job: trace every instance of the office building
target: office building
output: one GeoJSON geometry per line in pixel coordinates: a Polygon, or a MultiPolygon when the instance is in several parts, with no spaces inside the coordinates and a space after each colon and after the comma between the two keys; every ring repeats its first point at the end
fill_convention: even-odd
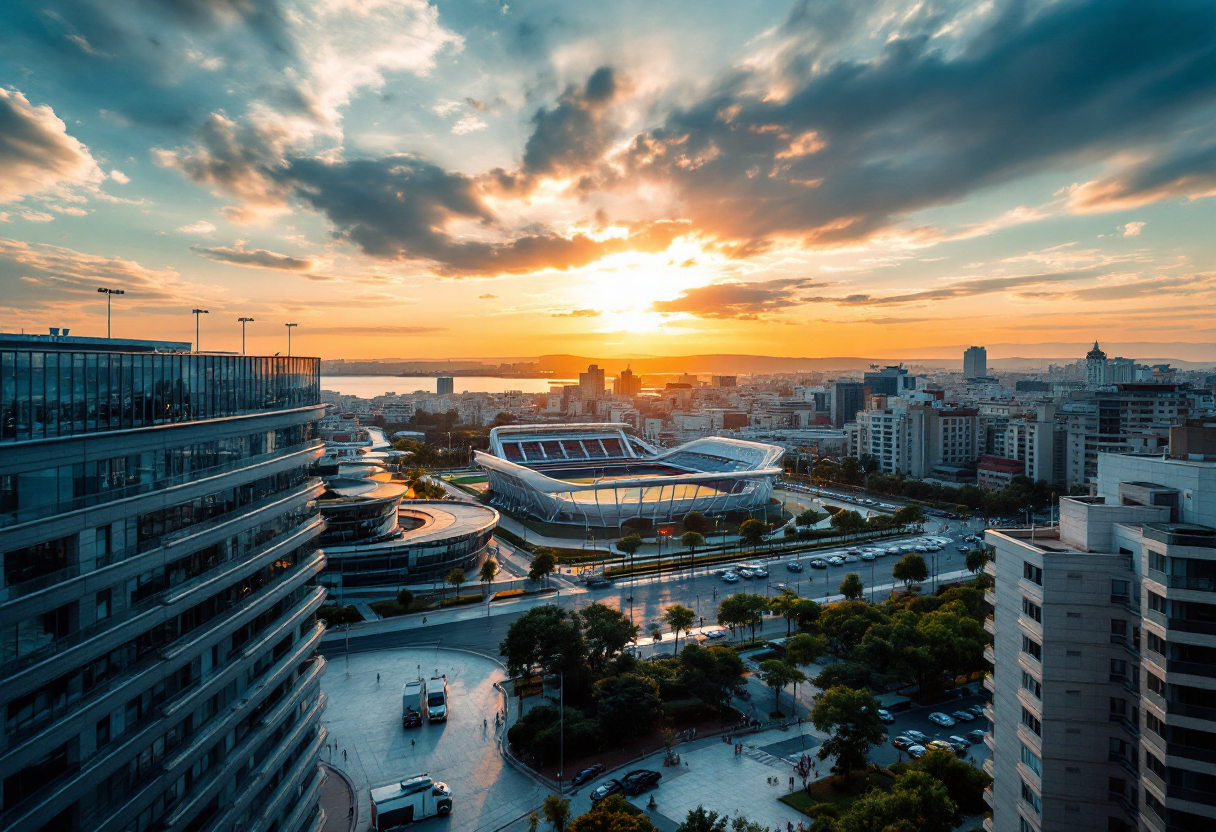
{"type": "Polygon", "coordinates": [[[737,376],[731,375],[712,375],[711,382],[712,386],[718,388],[733,388],[737,387],[737,376]]]}
{"type": "Polygon", "coordinates": [[[1100,386],[1109,383],[1109,370],[1106,353],[1099,348],[1099,344],[1096,340],[1093,347],[1087,354],[1085,360],[1085,380],[1087,385],[1100,386]]]}
{"type": "Polygon", "coordinates": [[[916,377],[909,374],[907,369],[899,366],[889,366],[877,371],[871,371],[864,374],[864,383],[871,395],[900,396],[909,391],[916,389],[916,377]]]}
{"type": "Polygon", "coordinates": [[[266,830],[312,832],[326,820],[316,801],[324,776],[316,763],[326,735],[318,720],[326,704],[319,685],[326,662],[315,653],[324,628],[314,616],[326,593],[316,580],[326,561],[315,540],[324,526],[315,502],[323,487],[309,472],[323,450],[313,428],[321,416],[318,358],[190,354],[190,344],[65,338],[39,343],[0,335],[0,642],[0,704],[6,723],[0,746],[0,828],[8,830],[266,830]]]}
{"type": "Polygon", "coordinates": [[[833,385],[830,392],[830,411],[833,428],[842,429],[845,423],[854,421],[857,417],[858,412],[865,409],[865,386],[862,382],[838,380],[833,385]]]}
{"type": "Polygon", "coordinates": [[[987,377],[987,357],[986,348],[981,346],[972,346],[964,351],[963,362],[963,374],[965,378],[982,378],[987,377]]]}
{"type": "MultiPolygon", "coordinates": [[[[995,556],[985,569],[996,581],[986,597],[996,610],[986,625],[995,640],[987,655],[995,670],[984,682],[994,695],[988,714],[994,727],[985,740],[994,752],[985,767],[995,780],[986,798],[992,808],[991,832],[1039,832],[1043,830],[1178,832],[1216,829],[1216,457],[1197,453],[1186,459],[1101,453],[1094,496],[1061,498],[1058,528],[988,531],[985,537],[995,556]]],[[[1214,428],[1193,425],[1191,440],[1216,443],[1214,428]]]]}
{"type": "Polygon", "coordinates": [[[589,366],[586,372],[579,374],[579,389],[581,396],[584,400],[595,400],[603,398],[605,390],[605,371],[594,364],[589,366]]]}
{"type": "Polygon", "coordinates": [[[634,398],[641,394],[641,378],[637,376],[628,367],[622,370],[614,381],[613,389],[614,395],[624,396],[634,398]]]}
{"type": "Polygon", "coordinates": [[[437,395],[453,395],[454,391],[454,381],[453,377],[447,376],[441,376],[437,378],[437,395]]]}
{"type": "Polygon", "coordinates": [[[859,453],[873,456],[882,474],[901,474],[919,479],[966,480],[974,479],[976,461],[979,455],[978,436],[978,413],[977,409],[947,408],[912,403],[902,398],[886,400],[879,397],[876,402],[885,406],[868,409],[857,414],[859,453]]]}

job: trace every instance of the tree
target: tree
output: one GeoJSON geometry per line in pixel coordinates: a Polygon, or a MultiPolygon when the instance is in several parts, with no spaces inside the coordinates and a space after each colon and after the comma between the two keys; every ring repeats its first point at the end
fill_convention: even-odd
{"type": "Polygon", "coordinates": [[[923,557],[917,553],[910,553],[901,558],[892,568],[892,577],[902,582],[907,586],[914,582],[924,582],[928,576],[928,568],[923,557]]]}
{"type": "Polygon", "coordinates": [[[498,562],[490,557],[481,565],[478,575],[479,581],[487,586],[483,590],[483,596],[488,589],[488,585],[492,583],[498,572],[498,562]]]}
{"type": "Polygon", "coordinates": [[[555,571],[557,565],[556,554],[552,549],[545,547],[540,547],[535,550],[528,578],[534,581],[544,580],[548,583],[548,575],[555,571]]]}
{"type": "Polygon", "coordinates": [[[819,746],[818,759],[836,758],[832,771],[844,780],[848,779],[853,770],[864,767],[869,749],[883,741],[885,733],[883,724],[878,717],[879,704],[867,690],[835,686],[818,695],[810,719],[817,729],[832,735],[819,746]]]}
{"type": "Polygon", "coordinates": [[[556,832],[564,832],[570,813],[570,802],[556,795],[552,794],[546,797],[542,805],[542,813],[545,819],[556,832]]]}
{"type": "Polygon", "coordinates": [[[728,816],[720,816],[717,812],[705,810],[702,806],[698,805],[697,809],[689,810],[685,820],[676,828],[676,832],[727,832],[729,820],[728,816]]]}
{"type": "Polygon", "coordinates": [[[445,583],[452,585],[454,587],[456,596],[459,597],[459,586],[468,580],[463,569],[458,568],[454,568],[449,571],[445,577],[445,583]]]}
{"type": "Polygon", "coordinates": [[[500,654],[506,659],[508,670],[512,676],[530,675],[536,668],[549,675],[561,672],[568,676],[579,676],[587,657],[587,648],[580,628],[570,612],[561,607],[547,605],[530,609],[512,623],[505,638],[500,644],[500,654]]]}
{"type": "Polygon", "coordinates": [[[531,811],[528,816],[528,832],[537,832],[538,828],[539,828],[540,818],[539,814],[535,811],[531,811]]]}
{"type": "Polygon", "coordinates": [[[621,539],[615,544],[617,549],[629,557],[630,561],[630,568],[632,573],[633,558],[643,545],[643,540],[639,534],[631,533],[621,539]]]}
{"type": "Polygon", "coordinates": [[[850,456],[842,459],[839,474],[840,481],[846,484],[853,485],[859,484],[862,481],[864,474],[862,467],[858,458],[850,456]]]}
{"type": "Polygon", "coordinates": [[[571,821],[568,827],[568,832],[657,832],[652,822],[644,814],[638,813],[627,802],[623,795],[613,795],[594,804],[589,811],[571,821]]]}
{"type": "Polygon", "coordinates": [[[675,642],[672,655],[678,654],[678,639],[681,631],[688,632],[696,620],[695,611],[679,604],[674,604],[665,611],[663,618],[673,633],[675,642]]]}
{"type": "Polygon", "coordinates": [[[791,589],[780,589],[778,594],[769,600],[769,607],[771,611],[783,616],[787,622],[787,636],[791,634],[792,624],[796,617],[798,609],[798,605],[801,600],[791,589]]]}
{"type": "Polygon", "coordinates": [[[925,522],[925,516],[920,506],[914,505],[906,505],[894,512],[892,518],[895,523],[900,526],[918,525],[925,522]]]}
{"type": "Polygon", "coordinates": [[[594,685],[597,702],[597,712],[605,736],[643,736],[652,728],[662,714],[662,704],[657,683],[652,679],[636,674],[605,677],[594,685]]]}
{"type": "Polygon", "coordinates": [[[967,552],[965,563],[967,569],[973,574],[978,573],[991,558],[987,550],[983,548],[974,548],[967,552]]]}
{"type": "Polygon", "coordinates": [[[699,532],[690,530],[685,532],[681,537],[681,543],[690,554],[691,565],[695,570],[695,549],[705,543],[705,537],[699,532]]]}
{"type": "Polygon", "coordinates": [[[630,622],[628,618],[615,608],[597,602],[591,604],[577,614],[581,622],[591,668],[597,674],[601,671],[607,660],[620,651],[637,636],[638,627],[630,622]]]}
{"type": "Polygon", "coordinates": [[[848,573],[839,586],[838,591],[844,596],[846,600],[852,600],[857,601],[861,600],[864,594],[864,586],[862,581],[857,573],[848,573]]]}
{"type": "Polygon", "coordinates": [[[684,527],[687,531],[695,532],[704,536],[709,534],[713,530],[713,525],[700,511],[690,511],[684,517],[682,522],[684,527]]]}
{"type": "Polygon", "coordinates": [[[839,532],[847,537],[857,534],[865,530],[866,526],[866,522],[857,511],[847,510],[842,510],[833,515],[830,522],[831,526],[839,532]]]}
{"type": "Polygon", "coordinates": [[[949,832],[953,829],[957,807],[950,799],[944,786],[930,775],[920,771],[909,771],[898,776],[891,791],[884,793],[876,788],[857,799],[832,825],[833,832],[949,832]]]}
{"type": "Polygon", "coordinates": [[[851,655],[873,625],[886,622],[887,617],[881,608],[859,601],[843,601],[823,608],[818,624],[820,632],[828,639],[829,646],[833,654],[838,657],[851,655]]]}
{"type": "Polygon", "coordinates": [[[398,590],[396,598],[399,605],[408,610],[414,599],[413,593],[407,589],[402,589],[398,590]]]}
{"type": "Polygon", "coordinates": [[[746,593],[738,593],[727,597],[719,604],[718,617],[718,622],[733,629],[737,626],[751,626],[752,640],[755,640],[755,626],[762,621],[763,614],[768,608],[768,601],[762,596],[746,593]]]}
{"type": "Polygon", "coordinates": [[[810,599],[800,598],[794,606],[794,619],[800,628],[804,629],[811,629],[819,619],[821,612],[821,608],[818,603],[810,599]]]}
{"type": "Polygon", "coordinates": [[[969,520],[972,515],[972,511],[970,507],[964,504],[957,504],[954,509],[954,513],[958,514],[961,519],[965,520],[969,520]]]}
{"type": "Polygon", "coordinates": [[[774,691],[774,715],[781,715],[779,704],[780,691],[788,684],[806,681],[806,676],[802,671],[781,660],[771,659],[761,662],[759,670],[759,675],[762,681],[774,691]]]}
{"type": "Polygon", "coordinates": [[[751,546],[754,554],[756,545],[762,542],[768,531],[768,527],[760,521],[755,519],[747,519],[739,527],[739,533],[743,542],[751,546]]]}
{"type": "Polygon", "coordinates": [[[922,771],[932,776],[943,784],[949,797],[957,806],[956,824],[961,823],[964,815],[979,814],[987,810],[983,797],[983,791],[992,783],[992,778],[986,773],[961,760],[953,753],[944,749],[934,748],[919,760],[907,764],[909,769],[922,771]]]}
{"type": "Polygon", "coordinates": [[[819,485],[823,485],[838,478],[839,472],[839,465],[833,460],[827,457],[823,457],[816,461],[812,469],[810,476],[813,482],[819,485]]]}
{"type": "Polygon", "coordinates": [[[786,644],[785,660],[795,666],[804,666],[816,662],[826,651],[826,641],[821,637],[803,633],[792,638],[786,644]]]}
{"type": "Polygon", "coordinates": [[[797,515],[796,522],[797,526],[813,526],[821,522],[828,514],[808,508],[797,515]]]}

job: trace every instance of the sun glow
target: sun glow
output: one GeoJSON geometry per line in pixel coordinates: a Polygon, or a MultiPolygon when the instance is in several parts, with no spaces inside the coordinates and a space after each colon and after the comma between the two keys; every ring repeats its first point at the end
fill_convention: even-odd
{"type": "Polygon", "coordinates": [[[581,308],[590,308],[602,313],[596,320],[596,330],[605,332],[622,331],[637,333],[654,333],[669,331],[667,324],[690,317],[682,313],[661,313],[653,310],[654,303],[673,299],[689,289],[707,285],[714,280],[718,256],[706,254],[694,241],[678,240],[662,253],[626,252],[606,257],[584,273],[585,282],[576,291],[573,302],[581,308]]]}

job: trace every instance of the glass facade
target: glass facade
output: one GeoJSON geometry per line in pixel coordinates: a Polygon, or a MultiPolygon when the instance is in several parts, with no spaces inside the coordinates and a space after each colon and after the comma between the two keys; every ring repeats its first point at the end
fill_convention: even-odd
{"type": "Polygon", "coordinates": [[[121,353],[20,350],[0,350],[0,443],[15,442],[185,422],[314,405],[320,402],[319,358],[264,357],[169,353],[121,353]]]}

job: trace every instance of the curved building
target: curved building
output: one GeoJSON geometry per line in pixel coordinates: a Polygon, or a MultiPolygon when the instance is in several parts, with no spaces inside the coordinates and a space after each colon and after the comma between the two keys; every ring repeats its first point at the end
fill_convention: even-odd
{"type": "Polygon", "coordinates": [[[317,578],[326,561],[316,542],[323,523],[315,505],[323,484],[309,473],[323,450],[313,431],[322,414],[318,359],[191,354],[189,344],[0,335],[0,680],[0,712],[6,717],[0,743],[0,830],[158,830],[315,832],[326,822],[317,798],[324,776],[316,761],[327,734],[319,722],[326,703],[319,684],[326,662],[315,652],[324,629],[314,615],[326,595],[317,578]]]}
{"type": "Polygon", "coordinates": [[[766,508],[785,452],[779,446],[726,438],[701,438],[661,453],[630,433],[624,424],[501,426],[490,431],[490,453],[476,452],[476,462],[487,472],[491,503],[548,522],[616,529],[629,519],[673,521],[694,510],[710,515],[766,508]]]}
{"type": "Polygon", "coordinates": [[[394,590],[403,586],[441,583],[451,569],[461,567],[472,581],[487,555],[489,543],[499,518],[498,511],[473,503],[453,500],[402,500],[407,490],[405,483],[392,481],[390,474],[377,464],[341,464],[337,475],[326,479],[326,491],[318,503],[328,524],[320,539],[329,562],[320,580],[338,596],[345,589],[381,588],[394,590]]]}

